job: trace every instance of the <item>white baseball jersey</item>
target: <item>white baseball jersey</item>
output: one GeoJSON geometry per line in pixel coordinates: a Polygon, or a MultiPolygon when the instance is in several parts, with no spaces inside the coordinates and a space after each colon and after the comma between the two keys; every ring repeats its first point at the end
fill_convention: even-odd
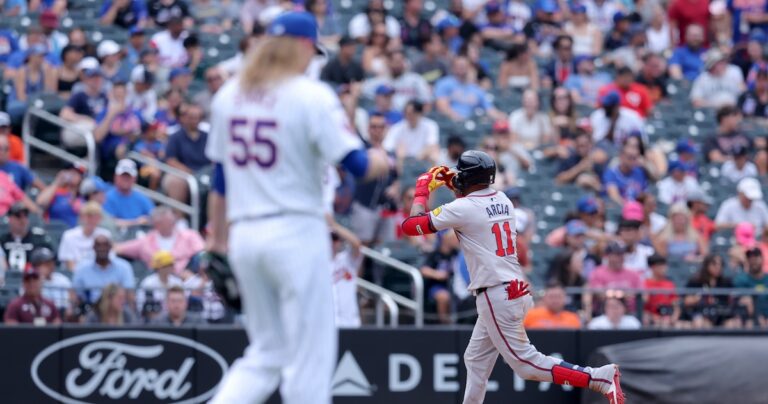
{"type": "Polygon", "coordinates": [[[333,290],[335,311],[336,325],[341,328],[358,328],[361,324],[357,295],[357,271],[362,261],[362,255],[360,254],[356,257],[351,254],[349,250],[345,250],[336,254],[333,258],[333,290]]]}
{"type": "Polygon", "coordinates": [[[505,194],[488,188],[484,190],[474,192],[465,197],[457,199],[433,210],[429,214],[432,224],[438,231],[450,228],[455,230],[459,239],[461,248],[464,253],[470,276],[469,290],[495,286],[515,279],[526,280],[518,261],[516,246],[516,230],[514,206],[505,194]]]}
{"type": "Polygon", "coordinates": [[[206,152],[210,160],[223,163],[227,184],[227,198],[228,220],[233,221],[290,213],[299,214],[322,215],[324,211],[322,184],[327,164],[336,164],[353,150],[362,148],[362,142],[351,127],[339,99],[329,86],[306,77],[297,76],[266,90],[246,94],[240,91],[239,76],[228,81],[215,95],[211,108],[211,127],[206,152]]]}

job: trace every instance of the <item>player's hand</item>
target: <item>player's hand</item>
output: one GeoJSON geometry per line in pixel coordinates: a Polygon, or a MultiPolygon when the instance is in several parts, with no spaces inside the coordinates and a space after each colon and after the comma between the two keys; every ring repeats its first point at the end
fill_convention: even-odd
{"type": "Polygon", "coordinates": [[[448,172],[448,168],[444,166],[438,166],[432,168],[418,177],[415,188],[416,188],[416,192],[415,196],[420,197],[418,196],[428,197],[431,192],[446,184],[446,173],[448,172]]]}
{"type": "Polygon", "coordinates": [[[239,311],[241,307],[240,292],[235,278],[226,256],[220,253],[208,251],[201,256],[202,261],[201,265],[207,276],[213,283],[214,288],[217,294],[231,307],[239,311]]]}

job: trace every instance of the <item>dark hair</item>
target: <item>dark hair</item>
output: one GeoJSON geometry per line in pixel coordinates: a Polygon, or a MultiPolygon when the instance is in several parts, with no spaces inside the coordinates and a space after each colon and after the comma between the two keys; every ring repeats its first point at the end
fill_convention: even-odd
{"type": "Polygon", "coordinates": [[[627,75],[634,75],[632,69],[626,66],[622,66],[616,70],[616,76],[627,75]]]}
{"type": "Polygon", "coordinates": [[[404,109],[409,107],[409,106],[413,107],[414,111],[415,112],[420,114],[423,113],[424,107],[423,103],[417,100],[413,99],[407,102],[404,109]]]}
{"type": "Polygon", "coordinates": [[[556,49],[559,49],[561,46],[563,41],[570,41],[571,44],[573,44],[573,39],[571,36],[567,35],[558,35],[554,41],[552,46],[556,49]]]}
{"type": "Polygon", "coordinates": [[[571,251],[566,251],[555,256],[550,262],[547,276],[548,278],[547,287],[553,283],[563,287],[568,286],[582,286],[584,283],[584,277],[580,274],[575,274],[570,271],[570,266],[574,253],[571,251]]]}
{"type": "Polygon", "coordinates": [[[628,136],[623,140],[621,149],[622,151],[627,147],[629,146],[629,139],[631,138],[635,138],[639,141],[638,149],[641,156],[645,156],[646,148],[642,138],[642,136],[637,136],[633,134],[631,134],[628,136]]]}
{"type": "Polygon", "coordinates": [[[196,47],[200,46],[200,43],[198,38],[196,34],[191,34],[183,40],[183,47],[185,48],[196,47]]]}
{"type": "Polygon", "coordinates": [[[68,53],[75,52],[80,52],[85,53],[84,49],[82,49],[82,47],[77,46],[68,44],[62,48],[60,56],[62,63],[68,53]]]}
{"type": "Polygon", "coordinates": [[[506,54],[506,60],[510,61],[516,59],[528,51],[528,45],[525,43],[515,43],[508,47],[506,54]]]}
{"type": "Polygon", "coordinates": [[[739,111],[737,107],[730,105],[726,105],[717,110],[716,117],[717,123],[720,124],[725,117],[733,115],[739,113],[739,111]]]}
{"type": "MultiPolygon", "coordinates": [[[[569,102],[569,105],[565,113],[569,118],[575,118],[574,104],[571,93],[570,91],[566,90],[567,97],[569,102]]],[[[559,112],[555,108],[555,104],[556,98],[555,93],[558,88],[565,88],[563,87],[556,87],[551,91],[550,98],[550,110],[553,114],[557,114],[559,112]]]]}
{"type": "Polygon", "coordinates": [[[697,280],[704,285],[708,285],[711,281],[713,279],[711,274],[709,272],[709,268],[715,261],[720,260],[722,266],[722,258],[717,254],[711,253],[706,256],[703,260],[699,271],[696,276],[697,280]]]}
{"type": "Polygon", "coordinates": [[[383,113],[376,111],[369,113],[369,121],[370,119],[371,118],[378,117],[386,120],[386,116],[383,113]]]}
{"type": "Polygon", "coordinates": [[[447,141],[447,145],[448,147],[453,146],[461,146],[465,148],[466,148],[466,142],[459,135],[455,134],[451,134],[448,138],[447,141]]]}

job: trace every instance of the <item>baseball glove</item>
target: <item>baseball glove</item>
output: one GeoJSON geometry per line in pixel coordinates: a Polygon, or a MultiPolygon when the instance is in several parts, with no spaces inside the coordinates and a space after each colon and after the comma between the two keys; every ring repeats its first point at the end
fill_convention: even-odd
{"type": "Polygon", "coordinates": [[[239,312],[241,309],[241,300],[236,278],[233,273],[226,256],[222,254],[213,252],[206,252],[201,255],[202,261],[201,266],[206,273],[208,277],[213,283],[214,288],[217,294],[224,300],[226,304],[239,312]]]}

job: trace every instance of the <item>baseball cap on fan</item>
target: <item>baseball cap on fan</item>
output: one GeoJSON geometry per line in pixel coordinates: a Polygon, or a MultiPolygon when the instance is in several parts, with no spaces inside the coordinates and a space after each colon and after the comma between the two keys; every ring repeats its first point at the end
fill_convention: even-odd
{"type": "Polygon", "coordinates": [[[127,159],[123,159],[118,162],[116,167],[115,174],[117,175],[128,174],[133,177],[137,177],[138,172],[136,164],[133,160],[127,159]]]}
{"type": "Polygon", "coordinates": [[[748,199],[753,201],[758,200],[763,198],[763,193],[759,181],[754,178],[749,177],[743,179],[738,183],[737,187],[737,191],[742,194],[748,199]]]}
{"type": "Polygon", "coordinates": [[[308,40],[313,44],[316,50],[317,54],[324,55],[323,51],[318,44],[318,26],[315,17],[311,14],[307,12],[287,12],[280,15],[272,21],[267,31],[267,35],[276,37],[285,36],[308,40]]]}

